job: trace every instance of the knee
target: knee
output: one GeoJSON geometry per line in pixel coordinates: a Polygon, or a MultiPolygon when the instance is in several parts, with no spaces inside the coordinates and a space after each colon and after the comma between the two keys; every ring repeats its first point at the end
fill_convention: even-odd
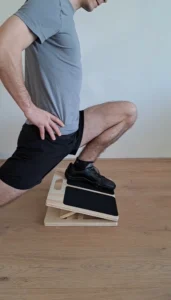
{"type": "Polygon", "coordinates": [[[8,185],[0,180],[0,207],[2,207],[11,202],[15,200],[20,197],[20,196],[26,192],[26,190],[18,190],[8,185]]]}
{"type": "Polygon", "coordinates": [[[138,116],[138,113],[136,105],[134,103],[127,101],[126,104],[126,118],[128,125],[132,126],[136,121],[138,116]]]}

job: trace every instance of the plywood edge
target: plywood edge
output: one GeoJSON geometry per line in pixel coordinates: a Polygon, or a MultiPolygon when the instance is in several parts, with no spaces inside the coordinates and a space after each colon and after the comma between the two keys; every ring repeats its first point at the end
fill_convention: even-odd
{"type": "Polygon", "coordinates": [[[115,227],[118,226],[118,222],[116,222],[100,219],[84,219],[84,216],[80,215],[79,214],[78,219],[60,219],[60,210],[50,207],[48,207],[44,221],[44,225],[47,227],[52,226],[98,226],[107,227],[111,226],[115,227]]]}
{"type": "Polygon", "coordinates": [[[101,213],[84,209],[83,209],[76,207],[65,205],[62,203],[58,203],[52,200],[48,199],[46,203],[47,208],[48,207],[57,208],[55,209],[60,209],[77,213],[88,215],[90,216],[99,218],[115,222],[118,222],[119,218],[119,216],[114,216],[101,213]]]}

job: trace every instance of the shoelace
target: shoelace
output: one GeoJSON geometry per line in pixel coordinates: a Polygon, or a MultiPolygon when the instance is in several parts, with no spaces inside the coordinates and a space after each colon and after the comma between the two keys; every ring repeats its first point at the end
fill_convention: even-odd
{"type": "Polygon", "coordinates": [[[99,175],[97,176],[101,179],[103,178],[107,179],[105,177],[101,175],[99,170],[93,165],[92,164],[91,168],[94,173],[94,174],[99,175]]]}

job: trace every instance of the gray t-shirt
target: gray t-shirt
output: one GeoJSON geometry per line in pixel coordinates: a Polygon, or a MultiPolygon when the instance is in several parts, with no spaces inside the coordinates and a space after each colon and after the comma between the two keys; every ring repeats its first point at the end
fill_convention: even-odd
{"type": "MultiPolygon", "coordinates": [[[[49,112],[58,117],[64,122],[65,127],[61,127],[58,125],[62,134],[69,134],[74,132],[78,129],[79,119],[80,94],[82,79],[81,52],[78,38],[73,17],[74,17],[75,10],[69,0],[27,0],[23,6],[15,13],[37,37],[34,43],[29,46],[26,50],[25,57],[25,83],[34,104],[38,107],[49,112]]],[[[26,124],[31,124],[27,119],[26,124]]]]}

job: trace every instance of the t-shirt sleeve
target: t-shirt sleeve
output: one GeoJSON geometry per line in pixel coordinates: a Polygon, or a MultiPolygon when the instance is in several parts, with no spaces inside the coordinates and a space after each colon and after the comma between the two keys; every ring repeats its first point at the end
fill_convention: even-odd
{"type": "Polygon", "coordinates": [[[55,34],[58,33],[61,27],[61,10],[60,1],[62,0],[27,0],[24,4],[14,15],[18,16],[26,25],[38,38],[40,42],[41,43],[42,43],[49,38],[55,34]]]}

